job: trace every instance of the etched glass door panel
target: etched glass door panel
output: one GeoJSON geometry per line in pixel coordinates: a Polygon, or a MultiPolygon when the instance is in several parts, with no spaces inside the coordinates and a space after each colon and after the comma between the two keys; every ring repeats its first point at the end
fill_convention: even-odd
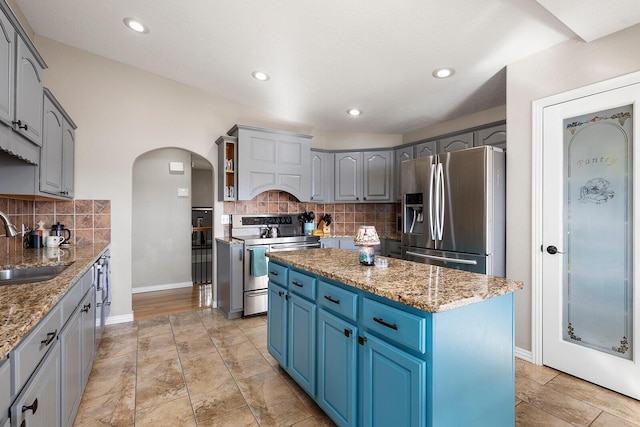
{"type": "Polygon", "coordinates": [[[545,106],[542,111],[542,184],[541,241],[541,288],[542,364],[640,400],[640,359],[636,344],[640,339],[640,297],[634,288],[639,279],[640,251],[640,211],[637,206],[639,159],[636,153],[638,135],[634,128],[639,122],[640,82],[579,96],[545,106]]]}
{"type": "Polygon", "coordinates": [[[564,221],[565,251],[563,273],[563,340],[628,359],[633,356],[632,327],[633,316],[632,273],[632,163],[632,104],[622,107],[565,119],[563,140],[564,150],[564,221]]]}

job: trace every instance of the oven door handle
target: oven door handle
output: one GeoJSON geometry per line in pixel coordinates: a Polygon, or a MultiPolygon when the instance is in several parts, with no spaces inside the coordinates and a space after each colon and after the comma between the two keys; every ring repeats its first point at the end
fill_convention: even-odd
{"type": "Polygon", "coordinates": [[[319,243],[297,244],[288,244],[278,245],[274,247],[273,247],[269,250],[273,252],[295,249],[321,248],[320,247],[320,243],[318,242],[319,243]]]}

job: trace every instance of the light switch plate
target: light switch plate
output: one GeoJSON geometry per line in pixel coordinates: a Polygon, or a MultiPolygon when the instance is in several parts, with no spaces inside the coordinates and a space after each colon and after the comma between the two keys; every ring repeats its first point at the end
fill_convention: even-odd
{"type": "Polygon", "coordinates": [[[180,197],[189,197],[189,189],[187,188],[178,188],[177,192],[177,196],[180,197]]]}
{"type": "Polygon", "coordinates": [[[225,225],[230,224],[230,215],[222,215],[221,218],[221,224],[225,225]]]}

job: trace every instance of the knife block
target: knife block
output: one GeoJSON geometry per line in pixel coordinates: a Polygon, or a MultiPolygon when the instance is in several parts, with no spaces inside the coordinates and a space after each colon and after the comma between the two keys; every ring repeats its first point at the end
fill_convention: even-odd
{"type": "Polygon", "coordinates": [[[330,235],[331,233],[330,225],[328,225],[324,222],[326,221],[320,221],[319,225],[319,229],[321,229],[324,235],[330,235]]]}

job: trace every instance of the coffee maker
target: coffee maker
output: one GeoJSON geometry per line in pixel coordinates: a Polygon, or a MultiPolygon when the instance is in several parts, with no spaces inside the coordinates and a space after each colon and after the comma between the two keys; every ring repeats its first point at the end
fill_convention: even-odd
{"type": "Polygon", "coordinates": [[[55,223],[57,224],[52,225],[50,235],[55,236],[60,236],[64,237],[65,241],[66,242],[70,242],[71,236],[71,232],[69,229],[65,228],[65,226],[59,222],[55,223]]]}

